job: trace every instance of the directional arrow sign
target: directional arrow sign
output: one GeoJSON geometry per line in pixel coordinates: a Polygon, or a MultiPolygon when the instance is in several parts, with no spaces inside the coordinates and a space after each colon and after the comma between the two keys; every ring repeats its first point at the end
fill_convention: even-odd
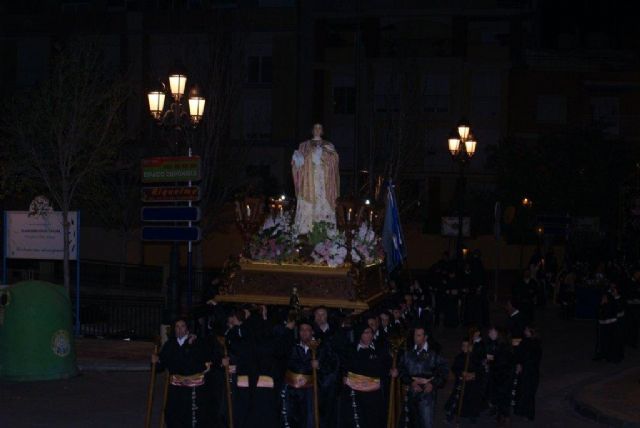
{"type": "Polygon", "coordinates": [[[196,222],[200,220],[200,209],[196,207],[175,206],[177,207],[143,207],[141,214],[142,221],[157,222],[185,221],[191,221],[196,222]]]}
{"type": "Polygon", "coordinates": [[[197,227],[142,227],[142,239],[146,241],[167,241],[174,242],[195,241],[199,241],[201,238],[201,230],[197,227]]]}

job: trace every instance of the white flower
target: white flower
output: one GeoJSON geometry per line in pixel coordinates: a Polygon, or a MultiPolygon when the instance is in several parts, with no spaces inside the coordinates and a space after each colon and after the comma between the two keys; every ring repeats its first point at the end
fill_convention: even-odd
{"type": "Polygon", "coordinates": [[[367,227],[365,223],[362,223],[359,228],[358,233],[358,235],[357,235],[360,240],[364,240],[366,238],[367,234],[367,227]]]}
{"type": "Polygon", "coordinates": [[[265,220],[265,221],[262,227],[262,229],[263,231],[267,229],[271,228],[275,226],[275,222],[273,218],[269,217],[265,220]]]}
{"type": "Polygon", "coordinates": [[[344,247],[339,247],[337,251],[337,253],[343,260],[346,257],[347,253],[347,249],[344,247]]]}
{"type": "Polygon", "coordinates": [[[361,259],[359,253],[354,249],[352,249],[351,252],[351,256],[354,263],[359,263],[361,259]]]}
{"type": "Polygon", "coordinates": [[[369,242],[374,242],[375,238],[375,232],[373,230],[369,230],[366,236],[366,240],[369,242]]]}

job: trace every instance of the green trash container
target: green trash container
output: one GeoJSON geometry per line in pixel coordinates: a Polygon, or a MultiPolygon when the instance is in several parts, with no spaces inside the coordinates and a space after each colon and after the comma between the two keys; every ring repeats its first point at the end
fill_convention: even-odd
{"type": "Polygon", "coordinates": [[[28,381],[70,378],[78,374],[72,324],[71,302],[64,288],[47,282],[37,281],[23,281],[11,286],[0,288],[0,380],[17,381],[28,381]]]}

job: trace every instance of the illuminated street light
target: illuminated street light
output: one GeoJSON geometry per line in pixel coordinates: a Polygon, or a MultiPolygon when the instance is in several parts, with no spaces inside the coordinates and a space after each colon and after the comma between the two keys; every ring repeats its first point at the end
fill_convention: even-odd
{"type": "Polygon", "coordinates": [[[465,181],[464,170],[465,165],[469,162],[476,152],[477,146],[477,140],[473,135],[469,124],[464,118],[450,134],[447,141],[447,147],[453,161],[459,165],[458,190],[458,228],[457,255],[458,259],[462,260],[464,256],[463,239],[463,221],[464,185],[465,181]]]}

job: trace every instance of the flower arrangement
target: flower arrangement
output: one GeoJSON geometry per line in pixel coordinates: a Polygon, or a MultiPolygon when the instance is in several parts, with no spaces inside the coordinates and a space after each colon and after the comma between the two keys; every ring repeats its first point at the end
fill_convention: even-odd
{"type": "MultiPolygon", "coordinates": [[[[308,235],[301,237],[293,225],[291,215],[286,212],[267,218],[260,230],[251,240],[248,247],[248,255],[252,260],[273,263],[296,263],[340,267],[346,263],[348,252],[347,240],[344,232],[337,230],[333,224],[325,222],[314,222],[308,235]]],[[[364,222],[353,234],[351,253],[351,260],[355,263],[373,264],[383,261],[384,254],[378,238],[372,228],[364,222]]]]}
{"type": "Polygon", "coordinates": [[[337,231],[333,225],[323,222],[313,224],[309,237],[309,244],[313,246],[313,250],[311,254],[314,264],[322,265],[326,265],[330,267],[337,267],[344,264],[348,252],[346,244],[346,239],[344,233],[337,231]]]}
{"type": "Polygon", "coordinates": [[[288,260],[294,257],[296,248],[298,242],[297,233],[291,222],[291,217],[289,213],[281,213],[274,217],[268,217],[261,229],[251,240],[249,244],[249,254],[251,259],[261,261],[270,261],[280,263],[288,260]]]}
{"type": "Polygon", "coordinates": [[[358,263],[362,262],[366,265],[382,261],[384,252],[374,231],[367,223],[362,223],[357,231],[354,235],[352,242],[351,257],[354,263],[358,263]]]}

